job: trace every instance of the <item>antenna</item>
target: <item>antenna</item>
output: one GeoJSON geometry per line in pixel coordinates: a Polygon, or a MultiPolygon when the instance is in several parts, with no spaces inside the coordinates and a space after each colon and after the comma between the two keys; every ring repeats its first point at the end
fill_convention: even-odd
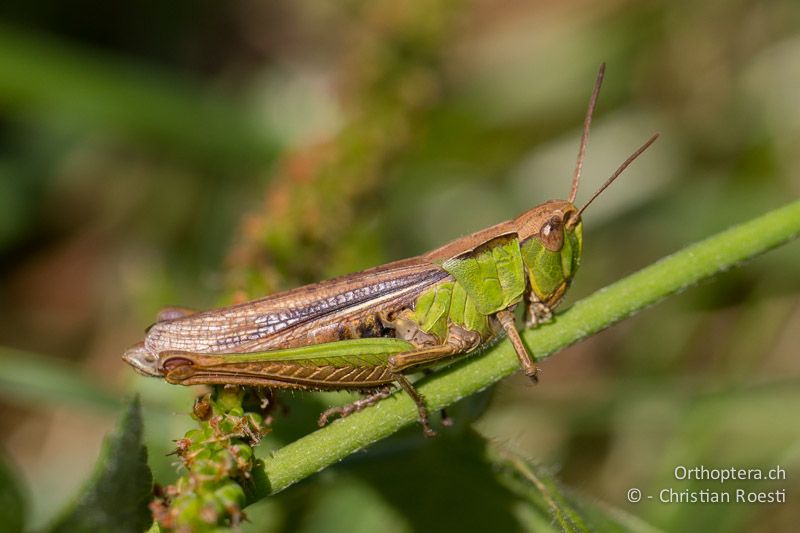
{"type": "Polygon", "coordinates": [[[574,203],[576,196],[585,155],[586,146],[588,139],[591,121],[596,105],[597,100],[604,76],[605,70],[605,61],[600,65],[584,121],[583,128],[576,165],[573,176],[571,190],[568,202],[574,203]]]}
{"type": "Polygon", "coordinates": [[[607,187],[611,185],[622,172],[651,145],[653,144],[660,135],[660,133],[655,133],[641,146],[631,155],[627,158],[611,176],[592,196],[579,210],[575,219],[577,220],[583,212],[607,187]]]}

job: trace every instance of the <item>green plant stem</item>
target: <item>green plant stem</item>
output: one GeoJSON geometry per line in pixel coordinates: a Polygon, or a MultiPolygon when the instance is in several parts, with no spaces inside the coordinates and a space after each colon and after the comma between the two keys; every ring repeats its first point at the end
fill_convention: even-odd
{"type": "MultiPolygon", "coordinates": [[[[524,332],[523,338],[537,358],[541,359],[604,329],[678,291],[790,240],[800,234],[800,200],[737,226],[681,250],[585,298],[557,316],[554,322],[524,332]]],[[[256,472],[251,500],[280,491],[320,470],[416,421],[418,412],[407,394],[396,394],[372,407],[335,422],[276,451],[263,462],[263,470],[256,472]]],[[[445,407],[494,383],[518,370],[518,361],[509,343],[502,341],[478,356],[470,358],[420,382],[418,387],[431,411],[445,407]]]]}

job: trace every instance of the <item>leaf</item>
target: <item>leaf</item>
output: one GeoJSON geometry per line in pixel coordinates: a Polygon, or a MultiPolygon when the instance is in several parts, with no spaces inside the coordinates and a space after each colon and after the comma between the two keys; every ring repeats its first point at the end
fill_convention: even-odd
{"type": "Polygon", "coordinates": [[[276,137],[258,126],[234,99],[212,96],[190,81],[150,65],[119,61],[46,34],[0,26],[0,100],[10,112],[28,117],[42,117],[51,122],[55,115],[61,120],[87,128],[106,128],[161,147],[172,147],[195,158],[205,158],[209,161],[223,161],[239,165],[241,161],[262,163],[272,156],[278,144],[276,137]]]}
{"type": "Polygon", "coordinates": [[[77,501],[50,529],[55,532],[105,531],[134,532],[146,531],[150,526],[153,519],[147,506],[152,496],[152,475],[147,464],[147,450],[142,444],[142,423],[140,403],[137,396],[132,402],[129,409],[122,418],[116,433],[106,439],[94,476],[77,501]]]}
{"type": "Polygon", "coordinates": [[[542,469],[504,451],[502,460],[498,461],[500,467],[499,478],[511,491],[524,498],[543,514],[550,517],[564,532],[577,533],[588,533],[590,529],[585,518],[579,510],[572,506],[555,480],[542,469]]]}
{"type": "Polygon", "coordinates": [[[0,460],[0,521],[3,531],[13,532],[22,531],[25,521],[25,517],[27,505],[12,469],[9,468],[5,461],[0,460]]]}
{"type": "Polygon", "coordinates": [[[653,527],[621,510],[611,508],[603,504],[589,502],[564,490],[559,483],[546,469],[536,465],[494,443],[490,448],[490,458],[496,463],[498,478],[503,485],[513,493],[527,501],[536,513],[546,518],[562,531],[570,533],[581,533],[593,531],[624,532],[637,532],[646,533],[657,531],[653,527]]]}
{"type": "Polygon", "coordinates": [[[66,404],[82,407],[89,407],[97,409],[117,409],[121,406],[118,397],[100,383],[80,373],[78,367],[56,358],[0,346],[0,396],[14,403],[40,405],[44,403],[56,403],[62,406],[66,404]]]}
{"type": "Polygon", "coordinates": [[[405,450],[400,442],[387,442],[347,461],[341,468],[348,473],[357,475],[372,486],[394,510],[399,511],[406,521],[411,531],[520,531],[521,524],[513,512],[517,497],[499,482],[494,473],[495,465],[487,459],[487,441],[471,429],[455,432],[443,430],[436,439],[425,439],[417,428],[411,428],[405,450]]]}

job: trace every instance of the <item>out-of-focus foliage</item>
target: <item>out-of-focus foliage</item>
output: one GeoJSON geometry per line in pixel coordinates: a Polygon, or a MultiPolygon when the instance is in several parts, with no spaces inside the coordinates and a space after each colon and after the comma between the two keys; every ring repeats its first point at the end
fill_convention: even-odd
{"type": "Polygon", "coordinates": [[[152,521],[148,504],[152,497],[153,485],[152,475],[147,465],[147,452],[142,443],[143,426],[139,401],[135,399],[121,420],[117,433],[108,438],[91,483],[83,489],[74,506],[57,519],[50,530],[56,532],[130,531],[134,532],[147,530],[152,521]]]}
{"type": "Polygon", "coordinates": [[[27,502],[22,494],[16,477],[16,473],[11,470],[4,460],[0,464],[0,521],[8,531],[21,531],[25,524],[27,502]]]}
{"type": "MultiPolygon", "coordinates": [[[[796,155],[800,150],[800,6],[790,0],[767,2],[412,2],[354,1],[107,3],[87,0],[76,3],[5,2],[0,9],[0,380],[1,444],[28,502],[27,527],[40,529],[76,498],[123,403],[132,392],[140,393],[151,468],[161,484],[175,479],[171,443],[193,425],[188,415],[196,392],[136,376],[119,358],[164,304],[208,306],[413,255],[567,193],[583,115],[597,65],[606,60],[609,69],[591,135],[579,202],[654,130],[662,131],[662,140],[586,212],[584,262],[568,298],[572,301],[690,242],[798,197],[800,181],[796,155]]],[[[538,388],[514,377],[501,385],[474,425],[479,434],[545,466],[579,499],[618,508],[664,530],[789,531],[800,518],[795,505],[697,505],[626,502],[627,489],[720,489],[717,483],[674,480],[675,466],[784,467],[787,481],[736,483],[753,490],[800,489],[800,381],[799,247],[794,244],[729,272],[547,361],[538,388]]],[[[399,530],[422,529],[431,515],[443,529],[447,517],[485,505],[484,463],[455,437],[423,442],[415,429],[248,510],[252,531],[369,529],[380,523],[399,530]]],[[[260,454],[313,429],[319,409],[348,395],[292,395],[260,454]]],[[[556,527],[554,517],[541,517],[519,505],[499,520],[556,527]]]]}

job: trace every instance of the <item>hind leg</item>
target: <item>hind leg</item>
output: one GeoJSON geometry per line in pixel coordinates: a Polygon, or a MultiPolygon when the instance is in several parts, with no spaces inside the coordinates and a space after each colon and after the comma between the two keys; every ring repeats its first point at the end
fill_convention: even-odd
{"type": "MultiPolygon", "coordinates": [[[[389,368],[392,372],[394,380],[411,398],[417,407],[419,419],[426,436],[435,436],[436,432],[431,429],[428,412],[424,397],[420,394],[402,372],[417,366],[435,362],[459,353],[459,347],[447,344],[424,348],[403,353],[390,357],[388,361],[389,368]]],[[[319,420],[320,426],[325,425],[334,414],[343,417],[361,410],[392,394],[393,390],[387,386],[366,397],[344,406],[330,408],[322,413],[319,420]]]]}
{"type": "MultiPolygon", "coordinates": [[[[417,324],[401,313],[390,320],[386,317],[380,317],[384,325],[395,329],[396,336],[422,347],[415,350],[397,354],[388,358],[387,365],[395,381],[412,399],[417,407],[419,418],[426,436],[433,436],[437,434],[430,428],[428,412],[424,397],[403,374],[407,371],[437,363],[457,355],[469,352],[480,344],[481,338],[478,333],[451,325],[445,344],[436,344],[436,337],[421,330],[417,324]]],[[[320,418],[320,425],[324,425],[330,417],[337,414],[343,417],[365,408],[390,395],[392,391],[386,388],[346,406],[332,408],[323,412],[320,418]]],[[[451,422],[443,412],[443,423],[450,426],[451,422]]]]}

